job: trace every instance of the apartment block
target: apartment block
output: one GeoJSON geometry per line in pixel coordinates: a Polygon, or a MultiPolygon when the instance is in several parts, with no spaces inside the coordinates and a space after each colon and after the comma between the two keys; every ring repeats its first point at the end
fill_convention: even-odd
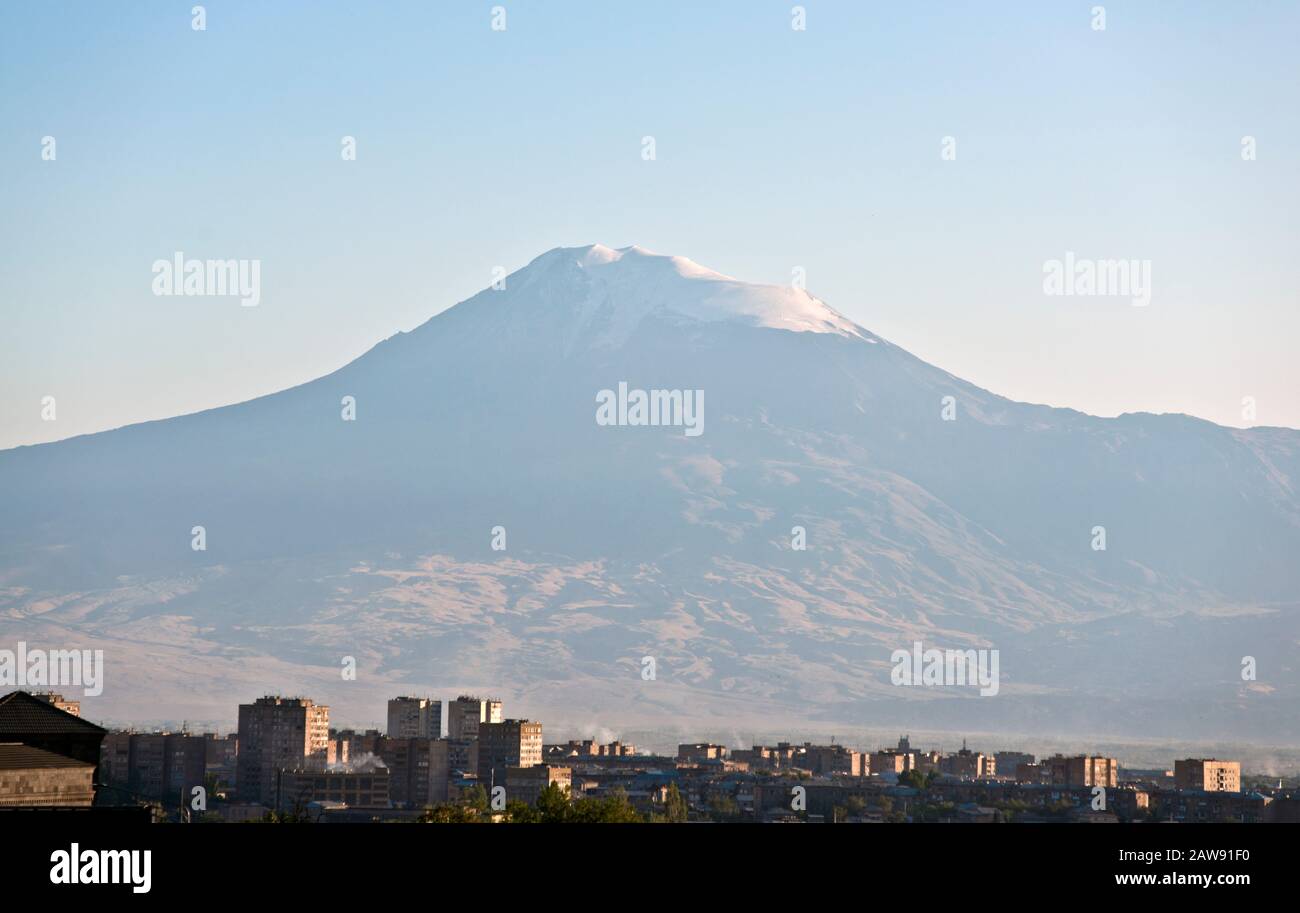
{"type": "Polygon", "coordinates": [[[1017,771],[1021,765],[1034,765],[1036,760],[1034,755],[1022,752],[1008,751],[999,751],[994,756],[998,777],[1015,777],[1017,771]]]}
{"type": "Polygon", "coordinates": [[[119,731],[107,733],[101,745],[100,766],[101,781],[106,785],[150,799],[164,800],[168,805],[175,805],[191,797],[193,786],[204,786],[207,767],[207,738],[186,733],[140,733],[119,731]]]}
{"type": "Polygon", "coordinates": [[[389,799],[396,806],[422,807],[430,803],[430,779],[431,753],[435,740],[423,738],[386,738],[380,740],[377,754],[389,771],[389,799]]]}
{"type": "Polygon", "coordinates": [[[238,736],[233,733],[222,738],[212,733],[205,733],[203,737],[205,745],[205,773],[215,777],[219,786],[232,787],[235,782],[238,752],[238,736]]]}
{"type": "Polygon", "coordinates": [[[1078,756],[1066,757],[1058,754],[1034,764],[1022,764],[1017,767],[1016,778],[1018,782],[1058,786],[1085,787],[1101,786],[1106,787],[1116,787],[1118,782],[1118,763],[1117,759],[1098,756],[1078,756]]]}
{"type": "Polygon", "coordinates": [[[434,804],[449,801],[459,794],[459,788],[452,790],[452,783],[464,781],[467,776],[477,776],[479,743],[477,739],[449,739],[433,741],[429,747],[429,780],[427,793],[429,803],[434,804]]]}
{"type": "Polygon", "coordinates": [[[461,695],[449,705],[448,722],[448,738],[455,740],[473,739],[477,737],[480,725],[487,723],[500,723],[503,718],[501,700],[465,695],[461,695]]]}
{"type": "Polygon", "coordinates": [[[727,748],[721,744],[703,743],[684,743],[678,745],[677,760],[690,762],[705,760],[720,760],[725,758],[728,752],[727,748]]]}
{"type": "Polygon", "coordinates": [[[428,740],[442,738],[442,701],[425,698],[404,696],[390,699],[388,703],[387,737],[391,739],[415,738],[428,740]]]}
{"type": "Polygon", "coordinates": [[[297,770],[324,766],[329,752],[329,706],[315,704],[311,699],[266,696],[250,704],[239,705],[239,713],[237,775],[237,794],[240,799],[272,806],[277,805],[277,786],[280,770],[297,770]]]}
{"type": "Polygon", "coordinates": [[[101,744],[100,753],[100,781],[106,785],[125,790],[129,788],[130,780],[130,750],[132,733],[127,731],[111,731],[106,734],[101,744]]]}
{"type": "Polygon", "coordinates": [[[542,763],[542,723],[525,720],[505,720],[497,723],[486,722],[480,724],[478,732],[478,780],[489,788],[494,785],[504,785],[505,771],[507,767],[531,767],[542,763]]]}
{"type": "Polygon", "coordinates": [[[894,774],[901,774],[910,769],[910,753],[905,753],[890,749],[869,753],[867,762],[869,773],[873,775],[894,774]]]}
{"type": "Polygon", "coordinates": [[[1179,789],[1198,790],[1209,792],[1241,792],[1241,775],[1240,762],[1212,759],[1187,759],[1175,761],[1174,775],[1175,787],[1179,789]]]}
{"type": "Polygon", "coordinates": [[[805,744],[801,767],[817,775],[846,774],[852,776],[866,776],[868,763],[864,754],[841,745],[819,745],[805,744]]]}
{"type": "Polygon", "coordinates": [[[993,756],[969,750],[963,742],[963,748],[954,754],[946,755],[941,758],[939,764],[939,772],[963,779],[987,779],[996,776],[996,762],[993,756]]]}

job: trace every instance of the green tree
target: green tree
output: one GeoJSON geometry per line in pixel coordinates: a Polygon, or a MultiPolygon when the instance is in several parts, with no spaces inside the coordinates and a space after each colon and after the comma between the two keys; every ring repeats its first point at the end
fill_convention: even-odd
{"type": "Polygon", "coordinates": [[[541,819],[536,809],[527,803],[520,800],[509,800],[506,805],[505,812],[505,822],[510,823],[526,824],[538,823],[541,819]]]}
{"type": "Polygon", "coordinates": [[[486,813],[489,808],[489,799],[486,788],[480,783],[476,784],[464,792],[459,803],[479,813],[486,813]]]}
{"type": "Polygon", "coordinates": [[[689,816],[689,808],[685,799],[681,794],[675,782],[671,783],[667,789],[665,801],[665,820],[670,823],[683,823],[687,821],[689,816]]]}
{"type": "Polygon", "coordinates": [[[541,792],[536,804],[537,820],[543,823],[566,823],[571,820],[573,811],[568,789],[562,787],[555,783],[550,783],[541,792]]]}
{"type": "Polygon", "coordinates": [[[617,788],[607,797],[600,799],[583,798],[574,803],[572,815],[568,820],[578,823],[638,823],[643,821],[642,817],[632,806],[623,790],[617,788]]]}
{"type": "Polygon", "coordinates": [[[709,805],[710,815],[714,821],[723,822],[737,820],[740,815],[739,804],[730,796],[716,796],[710,800],[709,805]]]}

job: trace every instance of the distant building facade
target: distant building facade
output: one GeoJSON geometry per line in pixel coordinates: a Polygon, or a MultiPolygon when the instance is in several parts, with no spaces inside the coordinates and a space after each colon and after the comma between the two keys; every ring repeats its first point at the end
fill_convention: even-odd
{"type": "Polygon", "coordinates": [[[728,750],[724,745],[709,743],[683,743],[678,745],[677,760],[691,762],[706,760],[721,760],[727,756],[728,750]]]}
{"type": "Polygon", "coordinates": [[[483,723],[501,723],[503,718],[501,700],[465,695],[461,695],[449,705],[448,722],[448,737],[455,740],[473,739],[477,737],[479,728],[483,723]]]}
{"type": "Polygon", "coordinates": [[[422,739],[439,739],[442,735],[442,701],[426,698],[402,696],[388,700],[387,736],[391,739],[417,738],[422,739]]]}
{"type": "Polygon", "coordinates": [[[963,742],[963,747],[956,753],[943,756],[938,764],[941,773],[963,779],[986,779],[996,777],[997,765],[993,756],[969,750],[963,742]]]}
{"type": "Polygon", "coordinates": [[[31,692],[32,696],[40,700],[42,700],[63,711],[79,717],[81,715],[80,710],[80,702],[75,700],[67,699],[61,694],[50,692],[31,692]]]}
{"type": "Polygon", "coordinates": [[[188,799],[194,787],[205,785],[209,737],[183,733],[140,733],[124,731],[115,731],[107,734],[101,746],[100,767],[101,783],[149,799],[166,800],[170,805],[188,799]]]}
{"type": "Polygon", "coordinates": [[[542,792],[550,785],[554,784],[566,792],[570,791],[572,786],[572,770],[568,767],[542,764],[528,767],[507,767],[505,771],[505,783],[507,800],[520,801],[530,805],[535,805],[542,792]]]}
{"type": "Polygon", "coordinates": [[[542,724],[538,722],[512,719],[494,723],[481,723],[478,732],[478,779],[485,786],[504,785],[505,772],[507,767],[531,767],[542,763],[542,724]]]}
{"type": "Polygon", "coordinates": [[[277,807],[282,811],[304,811],[309,804],[315,802],[339,803],[351,807],[374,808],[387,808],[390,804],[390,770],[373,762],[356,769],[347,768],[327,770],[303,769],[286,770],[282,772],[277,807]]]}
{"type": "Polygon", "coordinates": [[[205,733],[203,737],[205,744],[205,774],[214,777],[218,787],[233,787],[236,781],[238,750],[238,736],[234,733],[221,737],[211,733],[205,733]]]}
{"type": "Polygon", "coordinates": [[[1118,783],[1118,759],[1099,756],[1063,756],[1058,754],[1042,760],[1035,764],[1022,764],[1017,767],[1016,776],[1017,782],[1057,786],[1082,787],[1116,787],[1118,783]]]}
{"type": "Polygon", "coordinates": [[[806,742],[799,767],[818,775],[843,774],[853,776],[865,776],[867,772],[867,757],[862,753],[837,744],[827,745],[813,745],[806,742]]]}
{"type": "Polygon", "coordinates": [[[433,804],[449,801],[457,797],[465,786],[466,778],[477,778],[479,743],[477,739],[453,739],[449,738],[429,743],[429,769],[428,801],[433,804]],[[452,783],[462,784],[453,789],[452,783]]]}
{"type": "Polygon", "coordinates": [[[1214,759],[1184,759],[1175,761],[1174,774],[1175,787],[1179,789],[1201,790],[1208,792],[1241,792],[1241,775],[1240,762],[1214,759]]]}
{"type": "Polygon", "coordinates": [[[563,743],[544,745],[544,756],[548,759],[556,759],[580,757],[632,757],[638,753],[635,745],[623,743],[617,740],[604,744],[589,739],[587,740],[573,740],[563,743]]]}
{"type": "Polygon", "coordinates": [[[1036,759],[1034,755],[1022,752],[1010,751],[998,751],[994,756],[997,775],[1004,778],[1014,778],[1018,769],[1021,765],[1032,765],[1036,763],[1036,759]]]}

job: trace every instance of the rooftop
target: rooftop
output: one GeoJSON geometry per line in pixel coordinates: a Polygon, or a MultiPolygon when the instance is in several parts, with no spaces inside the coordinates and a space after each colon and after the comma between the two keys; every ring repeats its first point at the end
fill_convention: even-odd
{"type": "Polygon", "coordinates": [[[0,770],[15,770],[61,768],[93,768],[95,765],[51,752],[14,742],[0,742],[0,770]]]}
{"type": "Polygon", "coordinates": [[[46,735],[64,734],[79,735],[104,734],[107,730],[73,714],[64,711],[47,702],[24,691],[13,691],[0,697],[0,736],[41,734],[46,735]]]}

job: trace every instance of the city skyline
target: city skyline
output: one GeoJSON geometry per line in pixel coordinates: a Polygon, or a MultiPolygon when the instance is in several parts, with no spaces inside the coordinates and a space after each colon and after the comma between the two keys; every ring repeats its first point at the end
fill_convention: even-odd
{"type": "Polygon", "coordinates": [[[1143,769],[1103,753],[1050,754],[967,746],[948,752],[925,749],[904,733],[891,745],[860,749],[843,744],[784,741],[734,749],[712,742],[681,742],[665,753],[617,741],[543,739],[543,722],[510,718],[500,701],[465,695],[448,702],[452,733],[410,735],[411,710],[441,714],[442,700],[390,697],[388,729],[359,731],[331,725],[330,708],[308,698],[267,695],[239,707],[239,730],[230,734],[105,729],[83,720],[79,703],[54,692],[0,694],[0,765],[10,776],[0,791],[0,808],[22,805],[136,805],[152,808],[153,820],[212,821],[420,821],[432,823],[749,821],[795,823],[912,822],[1295,821],[1300,815],[1295,773],[1272,784],[1233,759],[1182,756],[1163,768],[1143,769]],[[464,710],[472,710],[472,729],[456,734],[464,710]],[[84,778],[94,769],[93,793],[84,778]]]}
{"type": "MultiPolygon", "coordinates": [[[[689,743],[715,745],[727,752],[771,744],[826,744],[870,753],[874,747],[887,751],[893,743],[914,742],[918,748],[943,754],[967,749],[967,743],[1000,740],[1002,752],[1013,752],[1038,744],[1044,754],[1069,755],[1093,751],[1122,752],[1124,744],[1142,759],[1136,766],[1150,766],[1141,744],[1104,736],[1049,737],[983,731],[938,733],[922,728],[907,728],[901,735],[881,735],[895,730],[879,727],[868,731],[836,735],[795,729],[782,739],[778,730],[718,741],[715,733],[683,730],[661,733],[659,738],[652,738],[648,753],[661,756],[672,752],[673,747],[689,743]]],[[[409,725],[398,708],[425,701],[433,705],[433,718],[440,720],[437,736],[401,736],[453,741],[462,737],[454,720],[459,712],[454,705],[478,702],[493,709],[483,714],[494,723],[503,721],[504,700],[462,693],[452,700],[432,696],[431,691],[418,689],[414,692],[388,698],[386,726],[381,717],[364,721],[334,718],[329,724],[330,737],[339,732],[396,735],[395,727],[409,725]]],[[[231,725],[216,725],[209,721],[137,721],[106,719],[98,721],[111,730],[144,734],[173,733],[222,738],[235,736],[240,729],[235,716],[231,725]]],[[[545,744],[620,744],[631,738],[641,745],[641,735],[633,730],[603,726],[582,731],[563,725],[551,729],[559,734],[545,744]]],[[[1289,761],[1266,764],[1267,769],[1250,768],[1251,761],[1243,762],[1243,776],[1300,778],[1300,751],[1294,751],[1289,761]]],[[[29,692],[79,716],[82,703],[56,691],[29,692]]],[[[1165,744],[1159,752],[1171,758],[1182,752],[1213,747],[1205,743],[1188,742],[1180,744],[1165,744]]],[[[331,707],[304,695],[271,694],[262,698],[290,703],[305,701],[329,711],[331,707]]],[[[1256,746],[1219,744],[1214,750],[1226,749],[1249,757],[1256,746]]],[[[514,721],[542,722],[524,713],[514,721]]]]}

